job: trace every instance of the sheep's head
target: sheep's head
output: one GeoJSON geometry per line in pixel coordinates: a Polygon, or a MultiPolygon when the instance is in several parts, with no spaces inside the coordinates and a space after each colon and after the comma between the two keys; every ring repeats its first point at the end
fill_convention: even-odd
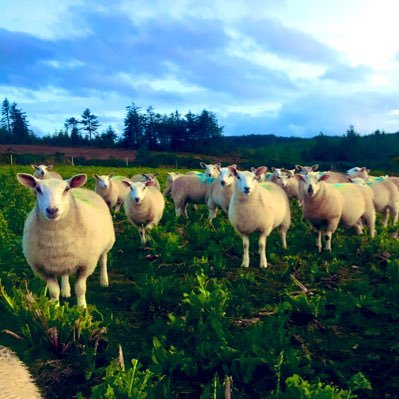
{"type": "Polygon", "coordinates": [[[142,182],[132,182],[128,180],[122,180],[123,184],[130,189],[130,193],[129,194],[131,197],[134,203],[139,204],[144,200],[146,193],[146,191],[147,187],[151,186],[155,183],[152,179],[144,183],[142,182]]]}
{"type": "Polygon", "coordinates": [[[314,172],[310,171],[303,175],[304,174],[300,174],[294,175],[298,178],[297,179],[304,182],[305,192],[309,197],[314,197],[319,191],[321,186],[321,182],[327,180],[330,176],[327,174],[322,175],[317,172],[314,172]]]}
{"type": "Polygon", "coordinates": [[[217,177],[220,175],[221,165],[220,163],[212,164],[206,164],[203,162],[200,163],[201,167],[202,167],[206,169],[205,171],[205,175],[208,177],[216,178],[217,177]]]}
{"type": "Polygon", "coordinates": [[[48,179],[44,180],[38,179],[29,174],[19,173],[17,176],[18,181],[23,185],[35,191],[36,193],[36,201],[39,212],[45,219],[56,221],[62,219],[68,214],[70,205],[70,195],[69,190],[72,188],[81,187],[86,183],[87,177],[85,174],[76,175],[67,180],[53,179],[48,179]]]}
{"type": "Polygon", "coordinates": [[[277,177],[281,176],[283,172],[283,168],[278,168],[272,167],[273,175],[277,177]]]}
{"type": "MultiPolygon", "coordinates": [[[[220,169],[221,176],[220,177],[222,186],[225,187],[229,186],[234,183],[235,177],[235,176],[229,169],[229,167],[225,167],[220,169]]],[[[230,167],[236,168],[236,165],[231,165],[230,167]]]]}
{"type": "Polygon", "coordinates": [[[310,172],[316,172],[318,169],[319,165],[317,164],[314,165],[309,167],[310,166],[307,166],[295,165],[296,170],[298,170],[300,174],[306,174],[310,172]]]}
{"type": "Polygon", "coordinates": [[[96,184],[100,187],[105,190],[109,188],[110,186],[110,180],[113,176],[112,172],[111,174],[107,175],[101,175],[93,174],[93,176],[96,180],[96,184]]]}
{"type": "Polygon", "coordinates": [[[34,169],[34,173],[33,175],[37,178],[42,179],[46,176],[47,172],[53,168],[53,165],[32,165],[30,166],[34,169]]]}
{"type": "Polygon", "coordinates": [[[263,166],[257,168],[257,169],[253,168],[253,171],[239,171],[233,166],[229,166],[228,168],[231,173],[236,177],[236,184],[241,193],[245,195],[250,195],[253,193],[262,177],[265,173],[267,171],[267,167],[263,166]]]}
{"type": "Polygon", "coordinates": [[[359,177],[360,178],[367,179],[369,176],[370,169],[368,169],[365,167],[355,167],[348,170],[347,169],[346,175],[347,173],[350,177],[355,178],[359,177]]]}

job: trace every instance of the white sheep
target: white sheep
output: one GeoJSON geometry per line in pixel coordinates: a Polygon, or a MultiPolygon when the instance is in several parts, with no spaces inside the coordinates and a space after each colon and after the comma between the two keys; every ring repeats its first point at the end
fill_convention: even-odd
{"type": "Polygon", "coordinates": [[[86,307],[86,279],[93,273],[98,262],[100,263],[100,284],[108,287],[107,262],[107,255],[114,243],[115,237],[111,214],[103,199],[93,191],[80,188],[88,180],[85,174],[76,175],[65,181],[56,179],[40,180],[31,175],[20,173],[16,176],[20,184],[36,191],[36,203],[25,222],[23,237],[23,252],[34,273],[46,281],[51,298],[55,301],[59,301],[60,290],[57,278],[61,275],[61,296],[70,297],[70,288],[68,276],[76,272],[77,276],[75,290],[78,305],[86,307]]]}
{"type": "Polygon", "coordinates": [[[171,190],[171,196],[175,205],[176,216],[182,215],[187,218],[187,203],[200,204],[206,204],[207,194],[211,184],[220,174],[220,164],[211,164],[207,165],[201,162],[201,166],[206,168],[205,173],[197,174],[188,174],[180,176],[174,179],[171,190]]]}
{"type": "MultiPolygon", "coordinates": [[[[329,171],[318,171],[317,173],[319,177],[323,175],[327,175],[330,177],[324,181],[330,184],[341,183],[348,183],[347,177],[344,173],[329,171]]],[[[296,165],[295,167],[299,172],[299,173],[303,175],[309,172],[316,172],[319,166],[320,165],[316,164],[310,167],[306,166],[296,165]]]]}
{"type": "Polygon", "coordinates": [[[125,199],[129,192],[129,190],[121,181],[128,178],[121,176],[116,176],[112,173],[108,175],[101,175],[93,174],[93,177],[96,179],[95,192],[101,196],[104,200],[110,209],[115,208],[115,212],[118,212],[125,199]]]}
{"type": "Polygon", "coordinates": [[[276,179],[275,183],[282,187],[286,194],[289,199],[293,198],[297,199],[299,204],[302,205],[302,200],[300,194],[299,181],[295,177],[295,169],[290,170],[286,170],[286,172],[281,172],[280,176],[276,176],[276,179]]]}
{"type": "Polygon", "coordinates": [[[303,182],[301,186],[303,203],[302,209],[304,218],[309,221],[318,233],[316,245],[320,253],[322,248],[321,240],[322,230],[325,229],[326,250],[331,251],[331,242],[332,236],[340,223],[346,227],[354,226],[358,234],[362,233],[363,221],[369,228],[371,237],[375,236],[375,212],[372,197],[369,191],[360,186],[349,183],[331,184],[326,184],[325,181],[331,177],[328,174],[320,176],[317,172],[309,171],[305,174],[299,174],[295,177],[303,182]]]}
{"type": "Polygon", "coordinates": [[[399,192],[393,181],[389,178],[382,178],[381,180],[375,179],[370,181],[358,177],[356,178],[348,178],[353,182],[367,187],[371,189],[373,194],[373,201],[376,212],[380,213],[384,215],[383,226],[387,227],[389,220],[390,214],[392,217],[394,225],[397,223],[399,215],[399,192]]]}
{"type": "Polygon", "coordinates": [[[34,170],[33,176],[39,179],[47,179],[54,178],[62,180],[62,176],[58,173],[53,171],[49,171],[53,168],[53,165],[49,164],[51,165],[31,165],[31,166],[34,170]]]}
{"type": "Polygon", "coordinates": [[[161,192],[155,187],[153,187],[153,181],[152,180],[145,183],[141,182],[132,182],[128,180],[123,180],[123,184],[131,191],[125,200],[124,205],[125,212],[130,222],[138,228],[142,244],[146,244],[147,240],[146,233],[151,229],[158,224],[162,217],[165,206],[165,201],[161,192]]]}
{"type": "Polygon", "coordinates": [[[27,367],[18,357],[14,352],[4,346],[0,346],[0,399],[41,399],[42,397],[27,367]]]}
{"type": "Polygon", "coordinates": [[[138,174],[134,175],[129,179],[133,182],[141,182],[145,183],[152,180],[154,183],[153,182],[153,187],[158,188],[156,189],[161,190],[160,184],[156,177],[159,174],[157,173],[155,174],[149,173],[145,174],[138,174]]]}
{"type": "Polygon", "coordinates": [[[242,267],[249,267],[249,235],[257,231],[260,233],[259,242],[260,268],[267,268],[266,247],[266,240],[274,228],[278,228],[281,236],[283,248],[287,248],[286,238],[286,234],[290,226],[291,218],[289,203],[288,199],[284,191],[277,185],[273,183],[258,183],[267,169],[263,166],[256,169],[255,172],[243,171],[239,171],[234,167],[229,167],[230,172],[236,177],[236,181],[233,194],[228,211],[229,218],[237,233],[241,236],[243,243],[243,258],[242,267]]]}
{"type": "MultiPolygon", "coordinates": [[[[206,200],[209,212],[209,217],[210,222],[216,215],[218,207],[222,208],[227,214],[230,202],[233,192],[235,180],[235,176],[231,173],[228,167],[220,168],[221,175],[213,181],[207,193],[207,198],[206,200]]],[[[236,165],[231,165],[232,167],[236,167],[236,165]]]]}

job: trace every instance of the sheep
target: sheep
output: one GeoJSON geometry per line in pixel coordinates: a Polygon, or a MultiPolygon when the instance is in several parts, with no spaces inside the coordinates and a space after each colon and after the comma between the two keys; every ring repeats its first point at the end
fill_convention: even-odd
{"type": "Polygon", "coordinates": [[[67,180],[50,179],[40,180],[29,174],[19,173],[16,177],[20,183],[28,188],[36,191],[36,203],[25,222],[23,236],[23,252],[28,263],[36,275],[46,281],[51,299],[58,303],[60,290],[57,278],[61,275],[61,296],[70,297],[69,275],[77,272],[77,280],[75,286],[75,291],[78,305],[86,307],[86,280],[94,271],[97,263],[100,262],[100,284],[108,287],[107,262],[107,255],[116,240],[110,211],[101,197],[93,191],[79,188],[85,184],[88,177],[84,174],[76,175],[67,180]]]}
{"type": "Polygon", "coordinates": [[[202,203],[206,203],[208,191],[212,183],[220,174],[220,164],[210,164],[208,165],[201,162],[201,166],[207,168],[204,174],[188,174],[180,176],[173,181],[171,192],[171,196],[175,205],[176,217],[182,215],[187,218],[187,204],[190,203],[198,204],[202,203]]]}
{"type": "Polygon", "coordinates": [[[126,198],[124,204],[124,210],[130,222],[138,229],[142,245],[146,244],[147,240],[146,233],[151,229],[158,224],[162,217],[165,206],[165,201],[161,192],[154,186],[154,182],[151,180],[145,183],[141,182],[132,182],[128,180],[122,180],[123,184],[130,190],[129,194],[126,198]]]}
{"type": "Polygon", "coordinates": [[[390,213],[393,219],[393,223],[396,224],[398,220],[399,212],[399,192],[397,188],[390,178],[387,179],[379,180],[368,181],[364,179],[357,177],[359,178],[349,178],[349,180],[353,182],[358,184],[365,185],[371,189],[373,194],[373,201],[376,212],[384,215],[383,226],[387,227],[389,221],[390,213]]]}
{"type": "Polygon", "coordinates": [[[163,192],[164,197],[165,197],[171,194],[171,191],[173,183],[178,177],[183,176],[183,173],[169,172],[167,174],[167,186],[163,192]]]}
{"type": "Polygon", "coordinates": [[[228,212],[229,219],[236,231],[241,236],[243,243],[243,257],[242,266],[248,268],[250,263],[249,254],[249,235],[254,232],[260,231],[259,243],[260,267],[265,269],[268,265],[266,255],[266,240],[273,229],[278,227],[281,237],[283,247],[287,248],[286,238],[286,234],[290,226],[291,218],[289,203],[288,199],[284,191],[277,185],[273,183],[258,183],[268,168],[261,166],[253,172],[245,171],[239,171],[234,167],[229,167],[230,173],[234,175],[236,179],[235,185],[228,212]]]}
{"type": "Polygon", "coordinates": [[[118,212],[125,199],[129,192],[129,190],[122,182],[122,180],[127,178],[123,176],[116,176],[112,173],[108,175],[101,175],[93,174],[93,177],[96,179],[95,192],[101,196],[104,200],[110,209],[115,207],[114,211],[118,212]]]}
{"type": "Polygon", "coordinates": [[[303,175],[299,174],[295,177],[302,181],[302,192],[303,204],[302,209],[303,217],[311,223],[318,233],[316,245],[320,253],[322,249],[321,239],[322,229],[325,228],[325,250],[331,251],[331,242],[332,236],[340,223],[346,227],[354,226],[358,234],[362,233],[363,220],[369,228],[371,237],[375,237],[375,212],[372,197],[369,191],[359,186],[350,183],[330,184],[324,182],[331,177],[328,174],[324,175],[320,175],[316,172],[310,171],[303,175]]]}
{"type": "MultiPolygon", "coordinates": [[[[329,179],[324,181],[330,184],[341,183],[346,183],[348,182],[347,177],[344,173],[329,171],[325,171],[323,172],[317,172],[319,176],[325,175],[329,175],[329,179]]],[[[320,165],[316,164],[312,166],[311,167],[298,165],[295,166],[298,171],[303,175],[309,172],[316,172],[319,166],[320,165]]]]}
{"type": "Polygon", "coordinates": [[[159,173],[154,174],[150,173],[146,174],[138,174],[134,175],[129,179],[133,182],[141,182],[145,183],[148,181],[153,180],[154,182],[153,187],[158,188],[156,189],[161,190],[160,184],[156,177],[158,174],[159,173]]]}
{"type": "MultiPolygon", "coordinates": [[[[220,169],[221,175],[213,181],[211,185],[207,194],[207,204],[209,212],[209,216],[208,217],[210,221],[216,216],[218,206],[221,207],[227,214],[232,195],[235,181],[235,176],[229,171],[228,166],[220,169]]],[[[236,165],[231,165],[232,167],[236,167],[236,165]]]]}
{"type": "Polygon", "coordinates": [[[53,171],[49,171],[53,168],[53,165],[49,164],[51,165],[38,165],[40,166],[35,165],[31,165],[31,166],[34,170],[33,176],[39,179],[47,179],[54,178],[62,180],[62,176],[58,173],[53,171]]]}
{"type": "Polygon", "coordinates": [[[27,367],[18,357],[14,352],[4,346],[0,346],[0,399],[41,399],[42,397],[27,367]]]}
{"type": "Polygon", "coordinates": [[[290,170],[285,171],[280,174],[281,175],[276,177],[276,184],[283,188],[289,199],[293,198],[297,199],[299,204],[302,205],[302,200],[300,194],[299,181],[295,177],[295,169],[290,170]]]}

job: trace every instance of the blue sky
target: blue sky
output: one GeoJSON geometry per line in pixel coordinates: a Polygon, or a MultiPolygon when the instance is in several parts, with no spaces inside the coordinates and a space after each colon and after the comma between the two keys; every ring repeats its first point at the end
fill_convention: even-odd
{"type": "Polygon", "coordinates": [[[145,110],[149,105],[162,114],[177,110],[184,115],[190,110],[197,114],[205,108],[215,113],[226,135],[272,133],[284,136],[313,136],[321,132],[328,134],[343,134],[351,124],[364,135],[379,129],[392,132],[399,131],[399,27],[397,20],[399,4],[396,0],[338,0],[330,1],[308,0],[172,0],[139,0],[88,1],[70,0],[45,1],[44,0],[0,1],[0,96],[16,102],[26,112],[32,128],[36,133],[50,133],[62,128],[65,119],[72,116],[79,118],[86,107],[98,116],[104,130],[110,124],[119,132],[122,128],[125,108],[133,102],[145,110]]]}

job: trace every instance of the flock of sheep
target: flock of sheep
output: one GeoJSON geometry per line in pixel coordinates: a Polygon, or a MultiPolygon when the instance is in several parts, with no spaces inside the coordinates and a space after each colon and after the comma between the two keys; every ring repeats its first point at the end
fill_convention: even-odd
{"type": "MultiPolygon", "coordinates": [[[[384,215],[384,227],[388,224],[390,214],[395,224],[398,220],[399,206],[399,177],[372,177],[366,168],[354,167],[345,174],[336,172],[317,172],[318,164],[311,167],[296,165],[296,169],[290,170],[275,168],[269,174],[264,166],[248,171],[239,171],[235,164],[224,168],[219,164],[201,164],[205,172],[168,173],[167,186],[162,194],[156,175],[148,174],[135,175],[131,177],[93,174],[96,181],[95,191],[81,188],[87,181],[86,174],[78,174],[64,181],[58,173],[51,171],[52,165],[34,166],[34,174],[17,173],[18,181],[35,193],[36,202],[25,223],[23,237],[23,252],[34,273],[46,281],[51,299],[58,302],[60,294],[65,297],[71,296],[69,276],[76,273],[75,291],[78,305],[86,307],[86,280],[94,271],[96,265],[100,262],[100,284],[108,287],[107,256],[115,241],[115,235],[111,210],[118,211],[123,204],[127,218],[139,231],[142,245],[146,243],[149,230],[160,222],[165,206],[165,196],[171,195],[177,215],[187,217],[187,204],[207,204],[209,211],[209,221],[215,218],[218,207],[227,213],[230,221],[243,241],[243,267],[249,267],[249,235],[259,231],[260,268],[267,268],[266,239],[275,228],[279,230],[283,248],[287,247],[286,236],[291,223],[290,200],[295,197],[302,209],[303,216],[317,231],[317,248],[322,251],[321,239],[324,231],[325,250],[331,250],[331,239],[338,225],[355,228],[360,235],[366,225],[372,238],[375,234],[376,211],[384,215]],[[61,276],[61,290],[57,278],[61,276]]],[[[6,389],[1,383],[7,381],[8,363],[12,364],[24,375],[23,364],[7,349],[0,347],[0,398],[6,389]]],[[[41,397],[35,391],[30,397],[41,397]]],[[[27,384],[27,389],[36,389],[27,384]]],[[[30,381],[28,373],[24,378],[30,381]]]]}

